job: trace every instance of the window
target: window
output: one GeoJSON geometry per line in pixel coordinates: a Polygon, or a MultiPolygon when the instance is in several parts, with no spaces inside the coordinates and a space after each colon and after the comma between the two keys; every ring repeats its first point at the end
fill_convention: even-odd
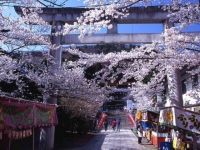
{"type": "Polygon", "coordinates": [[[118,33],[131,33],[129,34],[134,33],[162,33],[163,31],[163,24],[118,24],[118,33]]]}

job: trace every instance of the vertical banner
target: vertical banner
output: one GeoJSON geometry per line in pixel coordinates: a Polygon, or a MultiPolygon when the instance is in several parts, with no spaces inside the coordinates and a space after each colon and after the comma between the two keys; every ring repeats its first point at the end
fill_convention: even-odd
{"type": "Polygon", "coordinates": [[[136,117],[136,121],[141,121],[143,117],[143,115],[141,111],[137,111],[135,117],[136,115],[135,119],[136,117]]]}
{"type": "Polygon", "coordinates": [[[135,126],[135,122],[132,114],[129,113],[128,115],[128,119],[132,127],[134,127],[135,126]]]}
{"type": "Polygon", "coordinates": [[[174,122],[175,118],[174,120],[175,113],[174,112],[174,108],[173,110],[170,106],[169,108],[166,108],[162,110],[160,110],[159,123],[169,125],[175,125],[174,122]]]}
{"type": "Polygon", "coordinates": [[[102,113],[101,116],[98,126],[99,130],[100,129],[102,128],[104,123],[107,116],[105,113],[102,113]]]}

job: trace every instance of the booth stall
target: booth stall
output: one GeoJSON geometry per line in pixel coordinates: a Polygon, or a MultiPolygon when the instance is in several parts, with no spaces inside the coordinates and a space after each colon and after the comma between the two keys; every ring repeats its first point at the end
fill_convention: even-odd
{"type": "Polygon", "coordinates": [[[177,138],[178,140],[178,141],[182,141],[181,144],[178,144],[179,145],[183,144],[182,145],[186,147],[190,147],[191,149],[191,146],[195,145],[195,140],[192,141],[190,140],[195,138],[193,137],[200,134],[200,115],[199,113],[183,109],[184,108],[174,107],[168,107],[163,109],[160,112],[159,122],[172,128],[173,133],[172,131],[173,146],[176,147],[177,145],[177,138]],[[187,137],[188,137],[189,134],[191,137],[192,138],[188,141],[187,137]]]}
{"type": "Polygon", "coordinates": [[[36,102],[19,99],[12,98],[6,97],[0,97],[0,145],[0,149],[5,147],[6,145],[6,149],[11,149],[11,141],[17,140],[32,136],[33,141],[32,145],[34,150],[34,128],[37,128],[50,126],[54,126],[57,124],[56,105],[47,104],[36,102]]]}
{"type": "Polygon", "coordinates": [[[182,129],[190,131],[194,133],[200,134],[200,114],[196,112],[194,112],[187,110],[176,107],[169,107],[161,110],[160,113],[159,122],[163,124],[173,126],[178,127],[182,129]]]}
{"type": "Polygon", "coordinates": [[[168,127],[163,125],[159,125],[158,121],[159,119],[159,114],[160,113],[147,110],[142,110],[144,111],[137,111],[136,116],[137,123],[138,122],[140,122],[143,128],[143,136],[154,145],[154,146],[159,147],[160,143],[165,141],[165,137],[168,135],[169,129],[168,127]]]}
{"type": "Polygon", "coordinates": [[[170,132],[170,129],[166,126],[157,124],[156,123],[155,128],[153,128],[151,137],[151,141],[154,146],[159,147],[160,145],[160,143],[165,142],[165,138],[167,137],[169,132],[170,132]]]}

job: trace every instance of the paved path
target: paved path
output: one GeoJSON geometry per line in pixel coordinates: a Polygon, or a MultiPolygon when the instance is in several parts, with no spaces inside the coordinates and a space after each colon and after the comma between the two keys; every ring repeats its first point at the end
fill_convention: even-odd
{"type": "Polygon", "coordinates": [[[155,149],[152,145],[144,144],[146,145],[141,145],[137,143],[137,138],[133,133],[132,131],[127,129],[124,129],[119,132],[115,132],[111,130],[105,131],[107,132],[103,131],[95,136],[85,145],[80,146],[82,147],[70,149],[68,147],[68,150],[155,150],[155,149]]]}

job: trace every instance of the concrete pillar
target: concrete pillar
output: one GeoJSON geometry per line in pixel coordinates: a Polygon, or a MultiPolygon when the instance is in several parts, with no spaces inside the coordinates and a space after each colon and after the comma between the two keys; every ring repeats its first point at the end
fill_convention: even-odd
{"type": "MultiPolygon", "coordinates": [[[[182,89],[182,85],[181,81],[180,70],[174,66],[169,65],[168,67],[167,65],[167,69],[168,75],[167,73],[168,90],[168,98],[166,103],[165,106],[174,106],[183,107],[182,89]]],[[[164,28],[165,30],[173,26],[173,23],[169,22],[169,20],[166,20],[164,24],[164,28]]],[[[167,49],[165,50],[170,52],[170,53],[174,51],[177,51],[172,49],[167,49]]]]}
{"type": "MultiPolygon", "coordinates": [[[[61,43],[62,37],[61,33],[62,27],[62,23],[60,22],[54,22],[52,23],[51,44],[55,47],[51,49],[50,50],[50,55],[54,57],[55,64],[53,64],[52,69],[52,73],[56,72],[59,68],[61,66],[62,58],[62,50],[61,43]]],[[[52,150],[54,149],[55,133],[55,128],[54,126],[50,126],[50,127],[45,128],[46,136],[46,149],[44,150],[52,150]]],[[[53,95],[52,97],[51,95],[49,99],[47,99],[47,103],[56,104],[57,104],[57,96],[53,95]]]]}
{"type": "Polygon", "coordinates": [[[116,23],[114,23],[113,22],[112,27],[111,29],[107,29],[107,34],[117,34],[118,32],[118,28],[116,23]]]}
{"type": "Polygon", "coordinates": [[[163,92],[159,92],[161,93],[157,93],[156,96],[157,104],[156,105],[158,108],[159,110],[159,107],[163,107],[163,103],[164,99],[163,92]]]}
{"type": "Polygon", "coordinates": [[[164,30],[174,26],[173,22],[171,22],[167,19],[166,21],[165,19],[164,26],[164,30]]]}
{"type": "Polygon", "coordinates": [[[156,94],[157,102],[157,103],[161,103],[163,99],[162,94],[163,93],[158,93],[156,94]]]}
{"type": "Polygon", "coordinates": [[[63,27],[63,24],[60,22],[53,22],[52,25],[51,40],[51,44],[54,45],[54,48],[50,50],[50,55],[54,57],[55,63],[54,67],[52,68],[55,70],[56,70],[61,66],[62,58],[62,48],[61,43],[62,39],[62,35],[60,34],[63,27]]]}
{"type": "Polygon", "coordinates": [[[167,80],[168,84],[168,91],[169,99],[168,97],[167,102],[165,106],[174,106],[183,107],[182,89],[181,78],[180,74],[180,70],[178,69],[176,69],[172,67],[168,68],[167,80]]]}
{"type": "Polygon", "coordinates": [[[186,88],[186,92],[190,90],[192,90],[192,83],[193,85],[192,81],[193,82],[191,78],[188,78],[185,82],[186,88]]]}

